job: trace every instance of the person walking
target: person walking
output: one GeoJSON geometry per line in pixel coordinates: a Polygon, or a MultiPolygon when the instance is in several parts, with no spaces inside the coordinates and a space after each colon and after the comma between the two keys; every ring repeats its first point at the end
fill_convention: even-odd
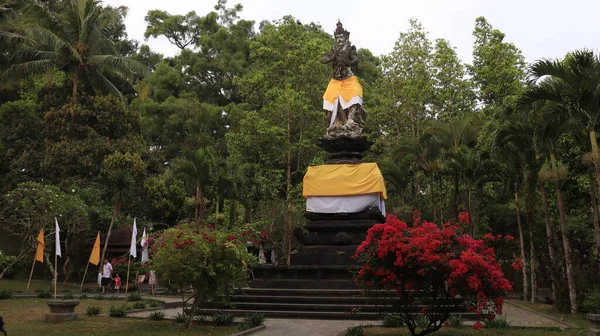
{"type": "Polygon", "coordinates": [[[114,279],[114,289],[118,290],[117,291],[117,295],[121,294],[120,293],[121,279],[119,275],[119,273],[117,273],[114,279]]]}
{"type": "Polygon", "coordinates": [[[102,294],[105,294],[106,290],[106,288],[109,284],[111,280],[111,274],[113,269],[112,265],[108,262],[108,259],[104,259],[104,264],[102,270],[102,277],[101,282],[102,290],[102,294]]]}
{"type": "Polygon", "coordinates": [[[151,288],[151,293],[154,297],[155,293],[155,288],[157,284],[157,280],[155,272],[156,271],[150,270],[149,275],[148,282],[151,288]]]}

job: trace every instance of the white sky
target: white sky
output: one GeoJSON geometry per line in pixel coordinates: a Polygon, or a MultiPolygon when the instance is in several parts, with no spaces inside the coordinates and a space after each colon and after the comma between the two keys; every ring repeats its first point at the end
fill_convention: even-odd
{"type": "MultiPolygon", "coordinates": [[[[532,62],[542,57],[559,58],[569,51],[586,47],[597,50],[600,40],[600,27],[597,16],[600,11],[600,1],[595,0],[397,0],[337,0],[228,0],[228,7],[240,2],[245,7],[239,16],[244,19],[259,21],[278,19],[289,13],[304,23],[312,21],[320,23],[326,31],[332,32],[339,17],[345,28],[351,32],[350,41],[359,48],[369,48],[376,56],[391,52],[400,32],[408,29],[408,19],[417,18],[429,33],[431,39],[444,38],[450,41],[463,61],[470,62],[473,42],[472,32],[476,17],[485,16],[492,26],[506,34],[506,40],[513,43],[522,50],[527,62],[532,62]]],[[[184,14],[194,9],[200,17],[213,10],[217,0],[104,0],[105,4],[116,6],[124,5],[130,7],[126,23],[129,37],[149,45],[155,51],[171,57],[178,50],[165,39],[151,39],[145,42],[143,36],[146,26],[144,18],[148,10],[157,9],[165,10],[171,14],[184,14]]]]}

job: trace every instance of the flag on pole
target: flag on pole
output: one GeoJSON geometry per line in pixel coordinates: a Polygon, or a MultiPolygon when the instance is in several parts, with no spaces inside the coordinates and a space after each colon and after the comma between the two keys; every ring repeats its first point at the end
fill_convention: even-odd
{"type": "Polygon", "coordinates": [[[89,263],[91,263],[97,266],[100,260],[100,232],[98,232],[93,248],[93,249],[89,258],[89,263]]]}
{"type": "Polygon", "coordinates": [[[55,236],[56,256],[58,256],[62,257],[61,253],[60,240],[60,233],[59,235],[60,230],[57,219],[55,216],[55,223],[56,227],[55,236]]]}
{"type": "Polygon", "coordinates": [[[37,238],[37,247],[34,261],[35,260],[40,262],[43,263],[44,261],[43,251],[45,246],[44,239],[44,229],[42,228],[37,238]]]}
{"type": "Polygon", "coordinates": [[[146,232],[146,228],[144,228],[143,234],[141,239],[142,253],[141,261],[142,263],[147,262],[149,261],[148,242],[147,234],[146,232]]]}
{"type": "Polygon", "coordinates": [[[136,242],[137,238],[137,233],[136,218],[134,218],[133,229],[131,240],[130,249],[130,256],[132,256],[134,258],[138,257],[137,256],[136,242]]]}

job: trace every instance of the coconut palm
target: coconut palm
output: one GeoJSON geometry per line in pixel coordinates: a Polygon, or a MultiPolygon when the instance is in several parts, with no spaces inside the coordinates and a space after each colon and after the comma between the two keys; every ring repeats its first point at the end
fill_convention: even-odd
{"type": "Polygon", "coordinates": [[[132,80],[135,73],[147,74],[148,70],[143,64],[128,58],[120,56],[114,43],[107,32],[119,22],[119,12],[113,9],[102,7],[99,0],[67,0],[64,4],[60,13],[53,12],[43,5],[34,3],[25,10],[26,14],[34,17],[36,23],[27,26],[24,38],[33,42],[29,44],[22,44],[11,57],[7,68],[2,75],[2,80],[17,79],[59,71],[65,72],[69,76],[72,83],[72,99],[76,101],[81,84],[89,91],[107,93],[123,97],[116,85],[126,80],[132,80]]]}
{"type": "Polygon", "coordinates": [[[212,156],[208,148],[202,148],[195,150],[189,150],[185,152],[183,156],[174,162],[175,172],[185,180],[189,186],[193,186],[194,190],[194,203],[195,213],[194,218],[196,223],[198,224],[201,218],[204,217],[206,209],[205,197],[207,189],[211,182],[211,173],[213,170],[213,163],[212,156]]]}
{"type": "MultiPolygon", "coordinates": [[[[128,171],[122,170],[116,170],[109,173],[107,177],[107,189],[110,197],[113,202],[113,209],[110,226],[109,227],[101,255],[100,261],[103,261],[106,253],[115,219],[119,216],[124,200],[130,192],[135,180],[128,171]]],[[[98,267],[102,268],[102,262],[100,262],[98,267]]]]}

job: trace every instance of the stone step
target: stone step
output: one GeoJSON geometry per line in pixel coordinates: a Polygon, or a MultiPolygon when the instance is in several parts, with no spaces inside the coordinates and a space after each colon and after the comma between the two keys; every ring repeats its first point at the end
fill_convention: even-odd
{"type": "Polygon", "coordinates": [[[347,320],[345,319],[356,320],[376,320],[380,319],[379,313],[367,312],[361,312],[355,313],[332,311],[302,311],[298,310],[290,311],[266,310],[238,309],[203,309],[198,312],[198,315],[206,314],[211,315],[218,313],[230,313],[236,316],[244,316],[249,314],[258,313],[264,314],[269,318],[287,318],[310,319],[347,320]]]}
{"type": "Polygon", "coordinates": [[[354,296],[358,297],[362,296],[362,290],[358,289],[304,289],[292,288],[288,289],[276,288],[245,288],[236,290],[236,295],[272,296],[287,296],[304,297],[309,296],[316,297],[350,297],[354,296]]]}
{"type": "Polygon", "coordinates": [[[292,289],[296,288],[317,289],[359,289],[351,280],[323,280],[319,281],[309,280],[285,279],[266,280],[258,279],[251,282],[251,288],[269,288],[292,289]]]}
{"type": "MultiPolygon", "coordinates": [[[[287,304],[294,303],[308,303],[331,304],[350,304],[354,305],[371,304],[375,301],[372,298],[358,295],[354,296],[310,296],[288,295],[251,295],[237,294],[230,298],[230,302],[255,303],[269,304],[274,303],[283,303],[287,304]]],[[[465,307],[460,300],[447,299],[449,300],[436,300],[436,303],[441,305],[456,306],[463,308],[465,307]]],[[[431,302],[431,300],[423,301],[423,304],[427,304],[431,302]]]]}
{"type": "MultiPolygon", "coordinates": [[[[340,312],[349,312],[358,309],[362,312],[383,312],[388,311],[393,307],[389,305],[380,305],[364,304],[360,302],[356,302],[356,304],[327,303],[299,303],[295,302],[289,303],[280,303],[246,302],[230,302],[229,307],[212,307],[215,308],[223,308],[260,311],[264,310],[273,311],[310,311],[317,312],[321,311],[340,312]]],[[[406,310],[413,313],[419,313],[427,306],[421,305],[409,307],[406,310]]],[[[457,306],[452,305],[447,308],[457,312],[467,312],[464,306],[457,307],[457,306]]]]}

